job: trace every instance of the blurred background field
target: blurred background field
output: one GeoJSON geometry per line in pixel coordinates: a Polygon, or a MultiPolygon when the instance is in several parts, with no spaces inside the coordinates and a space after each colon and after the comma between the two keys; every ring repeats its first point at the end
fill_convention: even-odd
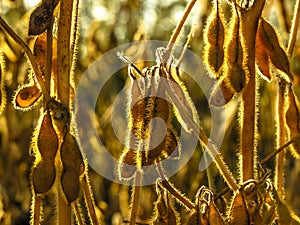
{"type": "MultiPolygon", "coordinates": [[[[4,80],[6,95],[6,106],[0,117],[0,224],[29,224],[30,215],[31,193],[29,176],[34,159],[30,154],[30,146],[31,136],[39,116],[39,108],[24,112],[13,109],[12,98],[19,85],[27,82],[30,69],[26,59],[18,46],[0,28],[0,49],[3,53],[6,67],[5,72],[0,79],[4,80]]],[[[80,35],[78,43],[75,73],[75,83],[79,81],[82,74],[96,59],[106,52],[122,44],[142,40],[157,40],[168,41],[174,28],[181,17],[187,1],[179,0],[118,0],[104,1],[82,0],[80,4],[80,35]]],[[[114,183],[102,177],[90,168],[90,179],[96,203],[106,224],[117,224],[124,219],[128,219],[130,187],[114,183]]],[[[128,80],[126,68],[118,72],[106,85],[98,97],[98,104],[95,112],[98,119],[97,129],[100,137],[108,150],[116,157],[121,154],[123,147],[114,134],[110,119],[110,107],[115,97],[128,80]]],[[[269,83],[261,79],[260,92],[260,106],[258,148],[258,155],[260,160],[274,150],[274,142],[276,137],[274,119],[276,86],[274,82],[269,83]]],[[[198,189],[203,185],[209,186],[205,172],[199,172],[198,167],[202,154],[201,147],[197,146],[192,158],[177,174],[169,179],[187,196],[193,200],[198,189]]],[[[28,23],[30,12],[39,1],[13,0],[0,0],[0,13],[23,39],[28,43],[32,43],[33,39],[28,37],[28,23]]],[[[184,44],[192,24],[196,24],[196,31],[190,45],[190,50],[201,58],[203,45],[202,30],[211,8],[210,0],[199,0],[180,37],[179,46],[184,44]]],[[[232,115],[221,150],[226,162],[237,178],[238,171],[237,152],[239,143],[237,98],[227,107],[232,115]]],[[[284,44],[287,43],[288,33],[295,0],[268,0],[263,14],[277,27],[284,44]]],[[[295,160],[288,152],[286,159],[286,198],[297,215],[300,215],[300,161],[295,160]]],[[[203,93],[189,76],[182,77],[197,108],[201,123],[208,135],[211,123],[208,103],[203,93]]],[[[143,187],[139,219],[146,221],[152,216],[153,204],[156,198],[155,186],[143,187]]],[[[297,40],[295,54],[291,61],[292,68],[295,79],[295,91],[300,94],[300,44],[297,40]]],[[[49,196],[44,199],[45,224],[53,223],[54,206],[53,196],[49,196]]],[[[215,168],[213,168],[213,189],[217,194],[226,186],[215,168]]],[[[274,166],[274,160],[270,160],[264,167],[273,170],[274,166]]],[[[224,2],[224,11],[228,17],[231,13],[226,11],[226,5],[224,2]]],[[[187,214],[184,209],[182,215],[183,221],[187,214]]],[[[175,205],[181,210],[181,205],[175,205]]],[[[174,127],[176,123],[174,118],[174,127]]]]}

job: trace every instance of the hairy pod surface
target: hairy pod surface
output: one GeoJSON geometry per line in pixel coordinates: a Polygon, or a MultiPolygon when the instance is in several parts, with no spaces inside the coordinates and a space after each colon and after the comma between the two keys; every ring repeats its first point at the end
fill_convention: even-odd
{"type": "Polygon", "coordinates": [[[80,177],[84,172],[84,164],[82,156],[77,142],[75,138],[71,134],[67,133],[61,147],[60,152],[61,160],[63,167],[61,178],[61,183],[62,189],[68,201],[68,202],[72,202],[78,198],[80,190],[80,177]]]}
{"type": "Polygon", "coordinates": [[[211,70],[212,74],[214,74],[215,78],[219,78],[219,70],[221,67],[223,63],[224,59],[224,48],[225,32],[223,18],[219,10],[219,6],[216,6],[210,16],[204,31],[204,55],[203,53],[204,62],[207,63],[209,69],[211,70]]]}

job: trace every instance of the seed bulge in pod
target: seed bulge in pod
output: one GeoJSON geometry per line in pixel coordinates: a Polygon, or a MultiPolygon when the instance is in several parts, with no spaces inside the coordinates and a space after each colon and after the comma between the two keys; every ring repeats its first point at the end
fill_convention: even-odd
{"type": "Polygon", "coordinates": [[[14,107],[18,109],[27,110],[31,109],[34,105],[40,98],[42,94],[40,90],[37,86],[36,84],[30,84],[22,86],[17,90],[13,100],[14,106],[14,107]]]}

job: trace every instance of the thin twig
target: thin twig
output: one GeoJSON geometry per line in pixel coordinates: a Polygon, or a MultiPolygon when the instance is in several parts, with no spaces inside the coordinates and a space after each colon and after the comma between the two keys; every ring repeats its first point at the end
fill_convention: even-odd
{"type": "Polygon", "coordinates": [[[42,76],[41,72],[38,68],[35,58],[27,44],[20,38],[6,22],[0,15],[0,23],[2,27],[8,34],[24,51],[28,58],[30,62],[35,76],[43,94],[43,97],[45,101],[49,100],[50,99],[50,95],[45,86],[42,76]]]}
{"type": "Polygon", "coordinates": [[[191,0],[191,1],[187,6],[184,12],[184,14],[179,22],[172,35],[169,42],[167,47],[167,51],[165,55],[164,62],[167,62],[172,51],[174,45],[178,37],[185,22],[193,7],[197,0],[191,0]]]}
{"type": "Polygon", "coordinates": [[[276,155],[280,152],[286,148],[290,145],[294,143],[296,140],[296,139],[300,138],[300,135],[297,136],[293,138],[289,141],[281,146],[276,150],[272,152],[266,157],[262,160],[260,162],[261,165],[264,165],[265,164],[270,160],[276,155]]]}
{"type": "Polygon", "coordinates": [[[99,222],[96,215],[94,201],[92,193],[89,182],[87,175],[85,174],[81,182],[83,187],[84,198],[85,200],[88,212],[91,222],[92,225],[99,225],[99,222]]]}
{"type": "Polygon", "coordinates": [[[138,206],[140,195],[141,183],[142,175],[140,171],[138,169],[135,174],[135,183],[133,187],[132,199],[131,206],[130,215],[130,219],[129,224],[131,225],[135,225],[136,223],[137,216],[138,206]]]}
{"type": "Polygon", "coordinates": [[[173,195],[180,203],[184,204],[187,208],[191,210],[195,208],[195,206],[189,199],[184,196],[171,184],[170,183],[167,178],[166,178],[164,174],[163,169],[159,160],[157,158],[156,163],[156,165],[160,176],[162,180],[161,183],[162,187],[169,191],[169,193],[173,195]]]}

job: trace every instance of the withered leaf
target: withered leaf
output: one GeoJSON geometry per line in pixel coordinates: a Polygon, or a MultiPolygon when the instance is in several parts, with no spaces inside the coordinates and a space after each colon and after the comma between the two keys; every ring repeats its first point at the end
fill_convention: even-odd
{"type": "Polygon", "coordinates": [[[263,78],[270,82],[272,78],[272,76],[270,73],[269,59],[269,55],[267,50],[264,45],[261,39],[261,37],[257,32],[256,39],[256,44],[255,53],[256,63],[259,70],[260,71],[263,78]]]}
{"type": "Polygon", "coordinates": [[[17,91],[14,97],[13,101],[15,108],[20,109],[26,110],[31,109],[40,98],[42,94],[41,90],[38,88],[37,84],[33,83],[35,84],[28,84],[20,87],[17,91]]]}
{"type": "Polygon", "coordinates": [[[42,4],[35,8],[33,12],[31,13],[29,23],[29,30],[28,34],[31,35],[38,35],[42,33],[47,29],[50,27],[53,11],[53,6],[49,5],[45,0],[42,4]]]}
{"type": "MultiPolygon", "coordinates": [[[[296,96],[290,85],[288,96],[288,101],[289,105],[286,114],[286,121],[290,134],[290,139],[292,139],[300,135],[300,116],[296,96]]],[[[297,158],[300,158],[300,138],[296,138],[289,149],[290,149],[293,156],[297,158]]]]}
{"type": "Polygon", "coordinates": [[[220,79],[212,91],[212,93],[210,99],[210,104],[217,107],[223,106],[229,102],[233,97],[235,93],[232,89],[227,83],[225,79],[220,79]]]}
{"type": "MultiPolygon", "coordinates": [[[[35,57],[35,59],[40,68],[43,73],[45,72],[46,62],[47,40],[47,35],[46,33],[42,33],[40,36],[39,34],[35,41],[34,46],[33,52],[35,57]]],[[[57,53],[57,40],[54,36],[53,38],[52,45],[52,69],[53,73],[56,73],[57,53]]]]}
{"type": "Polygon", "coordinates": [[[269,57],[272,63],[277,69],[281,71],[287,75],[287,77],[283,77],[289,82],[293,81],[293,76],[290,71],[290,69],[289,60],[285,51],[279,42],[277,34],[275,30],[272,25],[262,18],[261,18],[257,32],[258,37],[261,42],[266,50],[267,50],[269,57]]]}
{"type": "Polygon", "coordinates": [[[157,183],[156,191],[158,196],[156,201],[154,203],[154,215],[152,220],[152,224],[155,225],[174,225],[179,224],[179,214],[175,209],[173,200],[168,192],[158,184],[157,183]]]}
{"type": "Polygon", "coordinates": [[[62,189],[68,201],[68,202],[72,202],[78,198],[80,190],[80,175],[84,173],[84,164],[82,156],[77,142],[75,138],[71,134],[67,133],[61,147],[60,153],[62,165],[63,165],[63,169],[61,177],[61,183],[62,189]]]}

